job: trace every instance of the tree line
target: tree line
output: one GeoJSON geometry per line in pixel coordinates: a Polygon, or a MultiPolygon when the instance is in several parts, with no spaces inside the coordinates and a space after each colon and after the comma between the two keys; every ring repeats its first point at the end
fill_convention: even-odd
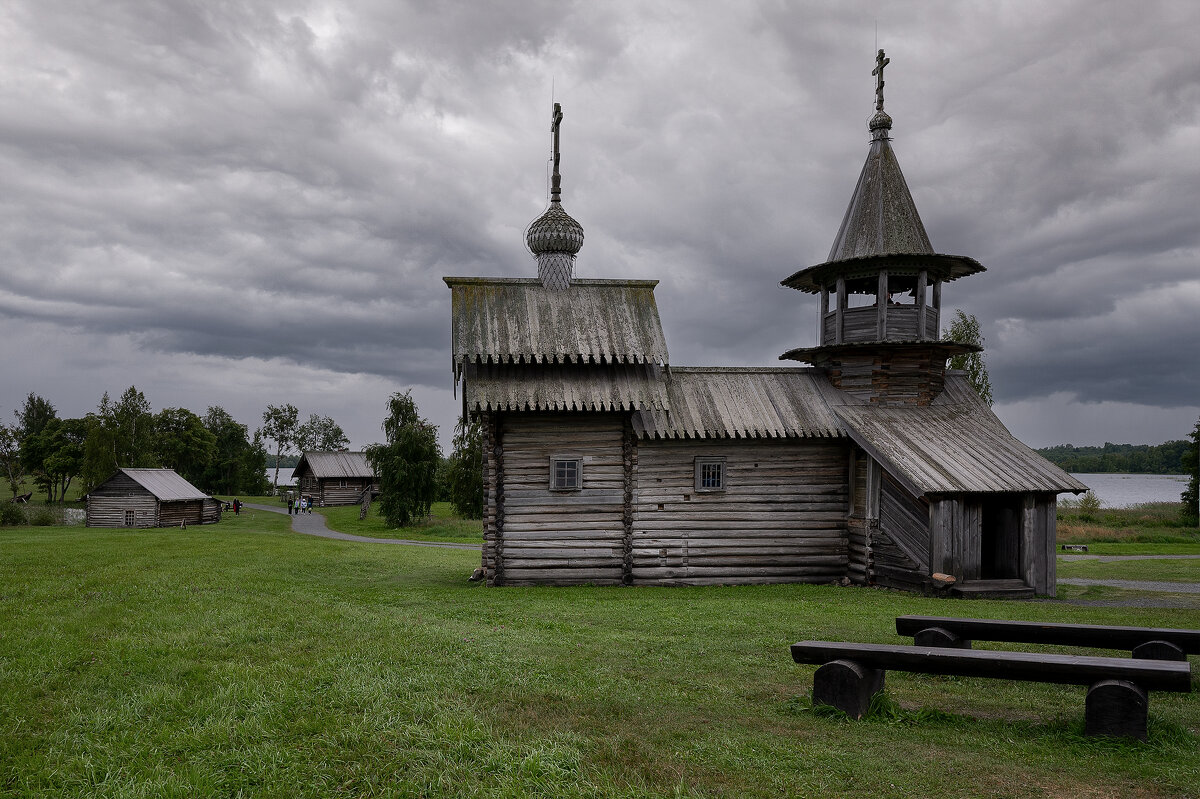
{"type": "Polygon", "coordinates": [[[1038,453],[1068,472],[1085,473],[1185,474],[1189,473],[1182,460],[1191,442],[1184,440],[1175,440],[1156,445],[1141,445],[1106,443],[1102,446],[1081,447],[1065,444],[1038,449],[1038,453]]]}
{"type": "Polygon", "coordinates": [[[39,491],[45,492],[47,502],[62,501],[76,480],[82,494],[86,494],[122,467],[147,468],[171,468],[192,483],[211,493],[262,493],[267,489],[264,472],[265,450],[260,438],[219,406],[210,406],[202,417],[185,408],[165,408],[155,413],[142,392],[132,385],[115,402],[106,391],[94,411],[79,418],[61,418],[52,402],[31,391],[14,414],[15,424],[0,423],[0,468],[15,497],[27,475],[39,491]]]}

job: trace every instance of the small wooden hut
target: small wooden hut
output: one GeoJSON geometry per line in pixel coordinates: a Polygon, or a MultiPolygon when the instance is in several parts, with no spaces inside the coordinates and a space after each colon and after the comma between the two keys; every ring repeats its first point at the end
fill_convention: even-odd
{"type": "Polygon", "coordinates": [[[378,479],[364,452],[333,451],[329,452],[305,452],[292,473],[299,494],[310,497],[319,506],[359,504],[365,491],[376,495],[379,490],[378,479]]]}
{"type": "Polygon", "coordinates": [[[90,492],[87,497],[86,522],[87,527],[116,527],[139,528],[208,524],[220,521],[221,507],[218,501],[198,489],[171,469],[135,468],[122,468],[90,492]]]}
{"type": "Polygon", "coordinates": [[[943,284],[984,270],[978,261],[933,251],[891,147],[880,82],[877,115],[870,121],[871,148],[828,260],[782,280],[784,286],[820,296],[820,345],[786,352],[779,358],[807,362],[810,367],[684,368],[671,365],[653,293],[657,281],[575,279],[572,264],[583,243],[583,228],[561,208],[558,144],[559,107],[554,111],[554,166],[550,208],[527,229],[527,245],[538,261],[538,279],[446,277],[452,296],[453,366],[467,413],[485,423],[483,570],[489,585],[598,583],[635,585],[847,581],[927,592],[955,577],[954,592],[971,596],[1020,597],[1055,594],[1055,513],[1057,493],[1085,491],[1086,487],[1014,438],[960,372],[946,370],[947,358],[979,348],[938,338],[943,284]]]}

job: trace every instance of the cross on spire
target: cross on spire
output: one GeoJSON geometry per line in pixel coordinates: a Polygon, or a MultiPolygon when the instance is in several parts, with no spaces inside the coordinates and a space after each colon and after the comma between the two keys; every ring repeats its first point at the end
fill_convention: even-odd
{"type": "Polygon", "coordinates": [[[551,195],[551,202],[560,202],[561,192],[561,176],[559,170],[560,157],[559,144],[559,137],[560,127],[563,117],[560,104],[555,102],[552,114],[552,128],[553,142],[552,146],[553,164],[551,195]]]}
{"type": "Polygon", "coordinates": [[[876,61],[876,68],[870,73],[876,77],[876,110],[882,112],[884,103],[883,90],[885,84],[883,78],[883,73],[884,67],[890,63],[890,58],[885,57],[884,50],[880,49],[877,54],[876,61]]]}

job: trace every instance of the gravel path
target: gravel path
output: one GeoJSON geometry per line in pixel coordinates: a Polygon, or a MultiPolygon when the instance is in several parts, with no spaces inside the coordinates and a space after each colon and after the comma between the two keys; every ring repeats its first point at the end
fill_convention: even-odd
{"type": "MultiPolygon", "coordinates": [[[[309,513],[305,514],[291,514],[292,531],[299,533],[338,540],[378,544],[394,544],[427,547],[472,550],[478,550],[480,545],[443,542],[436,542],[357,536],[332,530],[327,527],[324,516],[318,513],[309,513]]],[[[243,503],[243,507],[285,515],[289,515],[286,509],[255,503],[243,503]]]]}
{"type": "Polygon", "coordinates": [[[1200,583],[1190,582],[1123,580],[1080,578],[1067,578],[1059,577],[1056,582],[1063,584],[1081,586],[1100,586],[1135,590],[1174,593],[1200,594],[1200,583]]]}

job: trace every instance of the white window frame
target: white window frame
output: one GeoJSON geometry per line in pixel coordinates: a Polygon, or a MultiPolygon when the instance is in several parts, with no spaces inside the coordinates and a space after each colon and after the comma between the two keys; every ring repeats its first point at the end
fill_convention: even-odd
{"type": "Polygon", "coordinates": [[[699,493],[717,493],[726,491],[728,487],[728,475],[727,458],[723,456],[696,456],[694,460],[694,483],[695,491],[699,493]],[[705,466],[719,466],[719,474],[720,486],[703,486],[703,474],[705,466]]]}
{"type": "Polygon", "coordinates": [[[550,455],[549,462],[549,491],[562,493],[581,491],[583,486],[583,460],[582,456],[571,454],[550,455]],[[575,480],[573,485],[557,485],[557,475],[559,463],[574,463],[575,480]]]}

